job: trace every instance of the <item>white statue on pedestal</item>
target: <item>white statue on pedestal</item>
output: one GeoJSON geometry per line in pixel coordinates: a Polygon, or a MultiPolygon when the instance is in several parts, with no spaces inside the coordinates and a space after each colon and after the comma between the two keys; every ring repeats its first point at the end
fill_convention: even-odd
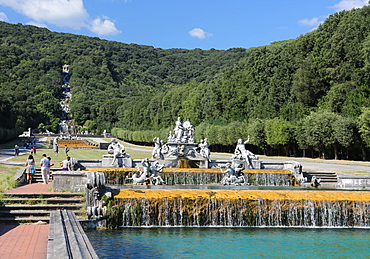
{"type": "Polygon", "coordinates": [[[109,154],[113,154],[113,160],[111,164],[113,165],[115,162],[117,158],[121,157],[125,157],[126,154],[125,147],[115,139],[113,139],[112,138],[111,143],[108,147],[108,152],[109,154]]]}

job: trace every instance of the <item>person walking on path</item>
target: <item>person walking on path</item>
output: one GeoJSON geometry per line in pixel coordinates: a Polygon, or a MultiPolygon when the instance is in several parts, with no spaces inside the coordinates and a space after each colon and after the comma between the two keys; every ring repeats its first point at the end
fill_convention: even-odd
{"type": "Polygon", "coordinates": [[[58,154],[59,148],[58,144],[55,144],[54,147],[54,152],[57,156],[58,154]]]}
{"type": "Polygon", "coordinates": [[[49,178],[49,169],[50,161],[47,157],[46,154],[43,154],[42,157],[41,161],[40,161],[42,177],[43,181],[44,184],[48,184],[49,178]]]}
{"type": "Polygon", "coordinates": [[[26,161],[25,167],[26,165],[27,182],[30,184],[32,184],[33,176],[35,172],[35,163],[34,159],[32,155],[29,155],[28,159],[26,161]]]}
{"type": "Polygon", "coordinates": [[[15,156],[18,156],[19,154],[19,146],[17,145],[16,144],[14,148],[15,154],[15,156]]]}
{"type": "Polygon", "coordinates": [[[32,154],[36,155],[36,147],[34,144],[31,149],[31,154],[32,154]]]}
{"type": "Polygon", "coordinates": [[[66,144],[65,146],[65,154],[67,158],[68,156],[69,148],[66,144]]]}
{"type": "Polygon", "coordinates": [[[70,157],[67,157],[65,161],[64,159],[62,162],[62,170],[65,171],[72,171],[71,166],[70,157]]]}

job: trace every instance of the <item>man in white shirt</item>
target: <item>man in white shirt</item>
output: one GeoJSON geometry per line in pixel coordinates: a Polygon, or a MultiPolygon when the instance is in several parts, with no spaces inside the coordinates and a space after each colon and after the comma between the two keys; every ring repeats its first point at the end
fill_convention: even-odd
{"type": "Polygon", "coordinates": [[[49,180],[49,167],[50,161],[47,157],[46,154],[43,154],[40,163],[42,176],[43,182],[44,184],[48,184],[49,180]]]}
{"type": "Polygon", "coordinates": [[[62,161],[63,164],[62,169],[64,171],[72,171],[71,168],[71,166],[70,157],[67,157],[67,159],[62,161]]]}

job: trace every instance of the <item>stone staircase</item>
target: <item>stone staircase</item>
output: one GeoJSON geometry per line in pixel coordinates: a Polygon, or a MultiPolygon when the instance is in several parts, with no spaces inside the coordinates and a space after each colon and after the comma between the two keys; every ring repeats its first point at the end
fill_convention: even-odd
{"type": "Polygon", "coordinates": [[[78,218],[82,220],[86,216],[85,205],[85,198],[83,193],[45,193],[41,194],[35,193],[13,193],[11,194],[7,193],[1,200],[3,204],[0,207],[0,222],[8,222],[29,223],[42,221],[43,222],[48,223],[50,218],[50,212],[57,210],[68,210],[74,212],[78,218]]]}
{"type": "MultiPolygon", "coordinates": [[[[67,193],[69,192],[57,193],[48,192],[46,193],[9,193],[3,194],[0,200],[0,223],[9,223],[13,222],[24,223],[32,223],[41,221],[47,223],[49,222],[50,212],[57,210],[68,210],[74,212],[78,218],[82,220],[86,218],[85,193],[67,193]]],[[[37,168],[32,182],[33,184],[42,183],[41,169],[37,168]]],[[[24,183],[19,186],[26,185],[28,183],[24,183]]],[[[49,180],[52,181],[52,176],[49,180]]]]}
{"type": "MultiPolygon", "coordinates": [[[[34,175],[33,176],[32,183],[41,183],[43,182],[42,178],[41,169],[40,167],[36,167],[36,171],[34,175]]],[[[52,182],[52,175],[53,171],[58,171],[62,169],[58,168],[51,168],[50,171],[51,171],[51,175],[49,179],[49,182],[52,182]]],[[[20,183],[19,186],[21,186],[29,183],[24,182],[22,183],[20,183]]],[[[59,167],[59,162],[58,165],[54,165],[58,167],[59,167]]]]}
{"type": "Polygon", "coordinates": [[[325,186],[333,186],[337,184],[338,182],[338,177],[336,173],[334,172],[304,172],[304,177],[307,177],[307,182],[311,182],[313,177],[314,177],[315,175],[316,179],[320,179],[320,185],[325,186]]]}

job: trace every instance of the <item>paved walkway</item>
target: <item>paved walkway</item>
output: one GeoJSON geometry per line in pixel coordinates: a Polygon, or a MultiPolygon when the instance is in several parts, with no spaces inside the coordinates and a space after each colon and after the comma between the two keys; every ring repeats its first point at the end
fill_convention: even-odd
{"type": "Polygon", "coordinates": [[[47,257],[47,245],[48,239],[49,225],[0,225],[0,258],[5,259],[5,258],[18,259],[25,258],[29,259],[32,258],[39,259],[47,257]]]}
{"type": "MultiPolygon", "coordinates": [[[[0,258],[12,258],[20,259],[25,258],[29,259],[33,258],[38,259],[47,257],[47,247],[49,228],[48,224],[39,225],[35,224],[11,225],[0,225],[0,258]]],[[[28,184],[6,192],[10,194],[13,193],[49,193],[50,186],[42,183],[35,183],[33,184],[28,184]]]]}
{"type": "Polygon", "coordinates": [[[32,184],[27,184],[14,189],[6,192],[7,195],[7,193],[11,194],[18,193],[32,193],[32,194],[36,193],[40,194],[45,193],[51,193],[50,189],[51,189],[50,183],[48,184],[38,183],[34,183],[32,184]]]}

